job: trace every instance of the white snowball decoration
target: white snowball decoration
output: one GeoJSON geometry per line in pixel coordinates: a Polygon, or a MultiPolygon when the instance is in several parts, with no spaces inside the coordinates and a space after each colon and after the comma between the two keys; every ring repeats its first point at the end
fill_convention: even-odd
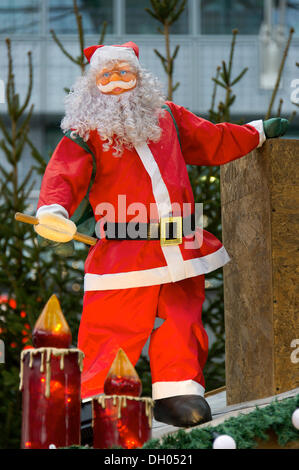
{"type": "Polygon", "coordinates": [[[213,449],[236,449],[236,443],[234,439],[230,436],[228,435],[220,435],[214,440],[213,445],[213,449]]]}
{"type": "Polygon", "coordinates": [[[49,449],[56,449],[56,448],[55,444],[50,444],[49,447],[49,449]]]}
{"type": "Polygon", "coordinates": [[[299,430],[299,408],[298,408],[293,412],[292,417],[292,423],[294,427],[298,430],[299,430]]]}

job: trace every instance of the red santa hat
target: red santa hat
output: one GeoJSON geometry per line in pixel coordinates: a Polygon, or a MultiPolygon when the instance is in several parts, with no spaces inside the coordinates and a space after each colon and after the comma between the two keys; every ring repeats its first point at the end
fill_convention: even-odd
{"type": "Polygon", "coordinates": [[[88,60],[93,68],[101,69],[106,63],[112,60],[118,60],[129,61],[130,63],[134,63],[135,66],[139,68],[140,66],[138,58],[139,58],[139,48],[134,42],[128,42],[121,45],[112,45],[108,46],[102,45],[91,46],[84,49],[85,56],[88,60]]]}

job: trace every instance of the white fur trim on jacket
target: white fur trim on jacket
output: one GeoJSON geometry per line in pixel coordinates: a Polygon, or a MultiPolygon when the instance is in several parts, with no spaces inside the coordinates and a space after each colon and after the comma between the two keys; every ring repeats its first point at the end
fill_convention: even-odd
{"type": "Polygon", "coordinates": [[[45,213],[50,213],[55,215],[59,215],[64,217],[68,219],[69,217],[68,211],[62,206],[58,204],[52,204],[50,205],[46,205],[42,206],[37,210],[36,215],[37,218],[41,215],[45,213]]]}
{"type": "Polygon", "coordinates": [[[124,47],[108,46],[104,46],[97,49],[92,56],[90,60],[90,64],[92,68],[101,69],[108,62],[112,60],[116,60],[127,61],[134,64],[136,68],[140,68],[139,60],[134,52],[131,48],[124,47]]]}
{"type": "Polygon", "coordinates": [[[170,397],[174,396],[187,395],[195,395],[204,396],[205,388],[197,382],[189,380],[182,381],[156,382],[152,384],[152,396],[153,400],[161,399],[170,397]]]}
{"type": "Polygon", "coordinates": [[[266,136],[264,131],[263,120],[258,120],[247,123],[247,124],[255,128],[259,133],[259,144],[257,147],[257,148],[261,147],[266,140],[266,136]]]}
{"type": "MultiPolygon", "coordinates": [[[[173,282],[171,271],[169,266],[164,266],[151,269],[116,273],[98,275],[100,274],[86,273],[84,279],[84,291],[91,291],[121,289],[156,285],[173,282]]],[[[182,261],[183,269],[180,268],[179,272],[180,274],[175,281],[177,281],[211,272],[221,267],[231,260],[224,247],[222,246],[219,250],[203,257],[182,261]]]]}

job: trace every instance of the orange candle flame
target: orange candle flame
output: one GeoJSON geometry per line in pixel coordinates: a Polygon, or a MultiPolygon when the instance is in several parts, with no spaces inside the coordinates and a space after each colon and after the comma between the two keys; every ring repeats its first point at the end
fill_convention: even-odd
{"type": "Polygon", "coordinates": [[[117,354],[107,375],[104,385],[104,393],[108,395],[119,395],[136,396],[140,396],[142,391],[142,384],[140,379],[134,367],[125,352],[120,348],[117,354]]]}
{"type": "Polygon", "coordinates": [[[33,343],[36,348],[45,347],[67,348],[71,345],[72,337],[70,329],[62,312],[57,296],[53,294],[45,306],[34,327],[32,337],[33,343]]]}

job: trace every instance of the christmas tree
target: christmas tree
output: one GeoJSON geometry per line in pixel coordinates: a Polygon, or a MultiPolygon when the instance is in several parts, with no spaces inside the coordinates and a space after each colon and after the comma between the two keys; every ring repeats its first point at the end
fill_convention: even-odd
{"type": "Polygon", "coordinates": [[[20,441],[21,418],[19,384],[19,365],[21,349],[31,344],[31,331],[44,305],[53,293],[57,295],[76,341],[78,325],[82,307],[82,297],[83,261],[86,257],[88,248],[79,243],[72,258],[64,258],[51,249],[46,250],[38,244],[36,234],[31,226],[17,222],[14,218],[16,212],[29,213],[29,196],[35,185],[34,177],[44,172],[45,162],[32,143],[29,136],[30,122],[34,107],[30,103],[33,81],[31,53],[28,53],[28,64],[29,82],[27,92],[23,104],[16,89],[10,40],[7,38],[8,68],[6,95],[8,122],[0,121],[1,138],[0,143],[1,154],[0,177],[0,227],[1,231],[0,248],[0,335],[5,347],[5,364],[1,364],[0,373],[0,419],[1,423],[0,448],[18,448],[20,441]],[[28,150],[32,153],[34,164],[21,179],[20,170],[22,159],[28,150]]]}

